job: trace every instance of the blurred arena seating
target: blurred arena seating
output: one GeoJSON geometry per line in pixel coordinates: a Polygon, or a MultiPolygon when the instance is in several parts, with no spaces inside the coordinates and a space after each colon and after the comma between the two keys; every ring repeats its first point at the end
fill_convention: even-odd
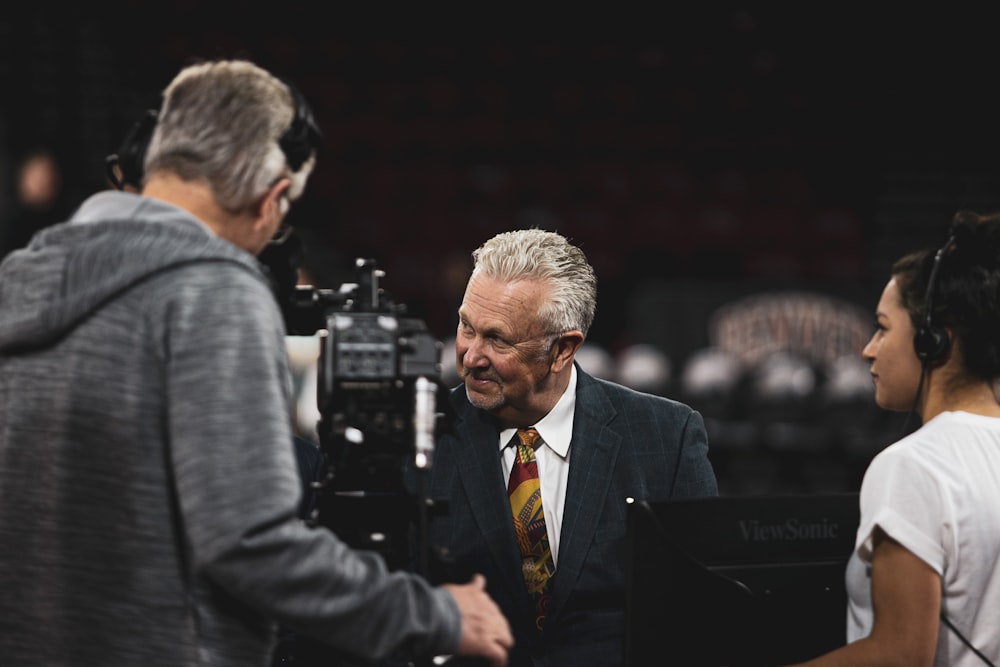
{"type": "Polygon", "coordinates": [[[723,492],[741,494],[856,491],[870,458],[893,439],[893,421],[875,406],[870,375],[860,353],[872,330],[866,311],[848,300],[826,294],[796,290],[770,290],[737,297],[718,303],[707,318],[706,345],[687,356],[674,394],[704,414],[713,459],[723,492]]]}
{"type": "MultiPolygon", "coordinates": [[[[30,30],[0,19],[0,56],[32,66],[7,68],[8,89],[23,91],[0,119],[7,156],[17,156],[33,145],[58,145],[66,155],[67,192],[77,200],[104,186],[103,160],[183,61],[198,57],[247,56],[292,79],[309,99],[326,138],[308,193],[292,210],[289,221],[310,236],[309,271],[321,288],[351,280],[354,257],[373,257],[386,272],[385,289],[443,340],[452,335],[472,250],[497,232],[531,225],[559,231],[581,245],[598,272],[598,313],[580,362],[597,375],[685,400],[704,413],[723,490],[752,492],[850,487],[873,452],[893,438],[891,421],[871,404],[870,380],[857,358],[870,330],[870,314],[892,258],[915,247],[934,247],[959,198],[981,211],[997,207],[996,166],[971,164],[964,142],[931,136],[905,109],[930,105],[924,70],[912,91],[877,68],[859,44],[846,51],[823,40],[843,38],[824,16],[822,30],[807,31],[789,9],[686,12],[645,35],[600,29],[576,38],[545,31],[509,39],[415,29],[362,33],[350,24],[270,22],[259,31],[233,25],[223,10],[185,0],[180,4],[223,20],[185,21],[186,12],[161,17],[157,30],[137,31],[98,15],[90,7],[68,20],[48,21],[43,9],[31,10],[30,30]],[[806,346],[781,331],[780,323],[806,323],[844,338],[806,346]],[[947,170],[920,160],[939,157],[947,170]]],[[[962,130],[974,134],[968,114],[942,95],[937,111],[962,111],[962,130]]],[[[447,382],[457,382],[451,350],[446,343],[442,366],[447,382]]],[[[0,193],[0,212],[10,208],[11,192],[0,193]]]]}
{"type": "MultiPolygon", "coordinates": [[[[594,42],[537,38],[520,44],[425,43],[414,39],[332,41],[323,46],[323,67],[302,79],[327,129],[326,153],[334,158],[319,167],[313,202],[330,202],[330,244],[379,257],[394,297],[444,338],[451,333],[471,250],[497,232],[530,225],[558,231],[580,244],[599,273],[598,317],[578,360],[593,375],[686,401],[704,413],[723,491],[737,493],[855,489],[862,469],[885,435],[869,395],[858,389],[859,372],[843,359],[857,357],[870,332],[872,293],[865,218],[873,202],[854,186],[831,188],[817,180],[864,139],[829,125],[819,134],[806,122],[781,122],[826,114],[823,92],[804,85],[779,40],[769,42],[736,19],[701,29],[719,34],[718,41],[689,37],[633,43],[608,37],[594,42]]],[[[451,345],[444,345],[443,376],[456,383],[451,345]]],[[[852,173],[859,176],[867,166],[850,159],[852,173]]]]}

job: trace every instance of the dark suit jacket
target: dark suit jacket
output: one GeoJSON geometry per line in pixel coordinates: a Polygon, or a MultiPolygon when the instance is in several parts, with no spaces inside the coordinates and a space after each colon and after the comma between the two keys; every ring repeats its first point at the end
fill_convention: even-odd
{"type": "Polygon", "coordinates": [[[462,582],[478,571],[486,576],[488,589],[510,622],[517,642],[509,665],[564,665],[568,667],[618,665],[623,661],[624,562],[627,498],[646,499],[718,495],[716,479],[707,455],[707,439],[701,415],[681,403],[642,393],[589,376],[577,367],[578,379],[568,482],[557,566],[544,631],[534,630],[534,610],[523,581],[498,447],[499,426],[491,415],[469,404],[463,385],[452,391],[453,424],[438,440],[428,495],[449,501],[445,516],[432,520],[432,544],[448,549],[450,579],[462,582]]]}

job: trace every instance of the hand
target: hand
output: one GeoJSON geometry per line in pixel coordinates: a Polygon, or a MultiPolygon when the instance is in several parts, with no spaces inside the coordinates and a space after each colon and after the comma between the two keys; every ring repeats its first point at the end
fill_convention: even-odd
{"type": "Polygon", "coordinates": [[[513,637],[508,623],[493,600],[485,591],[485,578],[477,573],[469,583],[464,585],[450,584],[441,586],[452,594],[461,612],[461,636],[457,650],[457,655],[461,656],[485,658],[492,667],[504,667],[507,663],[507,652],[513,645],[513,637]]]}

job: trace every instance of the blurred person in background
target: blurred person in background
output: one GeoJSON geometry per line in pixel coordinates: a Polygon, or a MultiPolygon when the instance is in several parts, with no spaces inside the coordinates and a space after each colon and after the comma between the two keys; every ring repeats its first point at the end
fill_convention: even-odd
{"type": "Polygon", "coordinates": [[[19,162],[15,173],[14,196],[8,216],[0,228],[0,260],[13,250],[24,247],[35,233],[47,226],[63,221],[70,212],[64,185],[61,167],[54,153],[48,149],[40,148],[28,152],[19,162]]]}

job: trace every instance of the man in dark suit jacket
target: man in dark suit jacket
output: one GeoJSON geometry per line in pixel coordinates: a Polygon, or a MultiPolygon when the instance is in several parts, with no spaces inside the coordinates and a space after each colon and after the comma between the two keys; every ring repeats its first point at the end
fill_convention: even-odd
{"type": "Polygon", "coordinates": [[[707,456],[707,439],[701,415],[681,403],[635,391],[587,375],[573,360],[593,319],[597,279],[582,252],[558,234],[534,229],[499,234],[472,254],[476,263],[460,309],[456,345],[457,367],[464,384],[451,392],[452,422],[438,439],[429,489],[431,496],[448,500],[447,511],[433,522],[432,541],[447,552],[450,576],[463,579],[476,572],[485,573],[488,589],[509,620],[516,638],[509,665],[617,665],[623,662],[625,519],[628,500],[717,495],[717,482],[707,456]],[[555,563],[548,583],[543,618],[539,622],[537,601],[527,590],[506,486],[515,455],[506,445],[515,429],[536,428],[544,443],[536,449],[543,509],[555,563]]]}

